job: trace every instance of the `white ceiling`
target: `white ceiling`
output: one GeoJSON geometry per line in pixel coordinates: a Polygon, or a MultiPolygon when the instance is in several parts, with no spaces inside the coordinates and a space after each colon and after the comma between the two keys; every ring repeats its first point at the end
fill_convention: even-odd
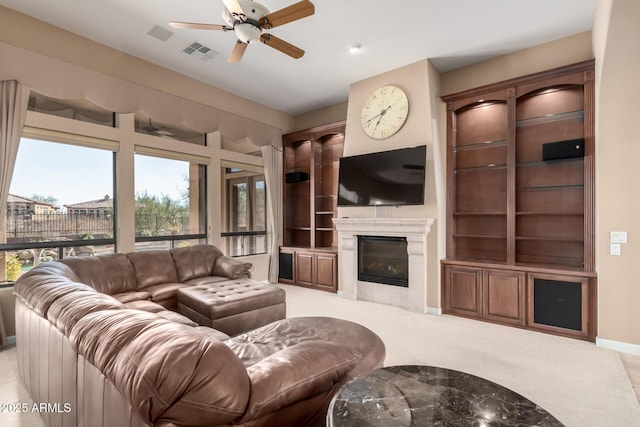
{"type": "MultiPolygon", "coordinates": [[[[442,72],[510,52],[590,30],[592,26],[596,0],[344,0],[340,1],[314,0],[315,15],[273,29],[269,32],[305,50],[305,56],[297,61],[263,44],[250,45],[240,63],[230,64],[226,61],[236,38],[232,32],[173,29],[168,26],[170,20],[222,24],[222,0],[67,0],[54,2],[39,0],[0,0],[0,4],[117,49],[290,114],[296,115],[347,100],[349,87],[351,83],[428,58],[442,72]],[[220,53],[211,60],[204,61],[185,54],[182,50],[193,42],[199,42],[220,53]],[[165,42],[149,36],[147,32],[156,24],[175,33],[165,42]],[[364,49],[357,55],[349,54],[348,47],[354,42],[362,43],[364,49]]],[[[276,11],[298,0],[259,0],[271,11],[276,11]]]]}

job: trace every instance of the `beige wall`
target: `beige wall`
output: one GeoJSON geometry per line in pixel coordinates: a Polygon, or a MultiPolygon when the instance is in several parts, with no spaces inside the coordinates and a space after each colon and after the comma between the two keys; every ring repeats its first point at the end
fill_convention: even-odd
{"type": "Polygon", "coordinates": [[[640,138],[638,132],[638,113],[637,102],[640,97],[640,89],[635,82],[640,74],[640,29],[637,24],[640,17],[640,3],[636,0],[599,0],[594,30],[594,46],[596,50],[596,189],[597,253],[599,292],[598,339],[640,345],[640,279],[637,270],[640,259],[640,199],[637,188],[640,177],[638,162],[640,158],[640,138]],[[621,256],[609,255],[610,231],[628,231],[628,243],[621,245],[621,256]]]}
{"type": "Polygon", "coordinates": [[[295,117],[294,131],[308,129],[317,126],[336,122],[345,120],[347,115],[348,102],[341,103],[300,115],[295,117]]]}
{"type": "Polygon", "coordinates": [[[466,67],[442,74],[442,90],[441,95],[447,95],[488,84],[555,68],[591,59],[593,55],[591,32],[586,32],[488,60],[466,67]]]}

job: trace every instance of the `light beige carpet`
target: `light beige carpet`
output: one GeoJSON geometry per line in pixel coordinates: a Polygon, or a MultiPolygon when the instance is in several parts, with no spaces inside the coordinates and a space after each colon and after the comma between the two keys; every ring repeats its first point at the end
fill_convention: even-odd
{"type": "MultiPolygon", "coordinates": [[[[387,350],[386,365],[418,364],[440,366],[465,372],[485,378],[516,391],[545,408],[568,427],[640,427],[640,409],[618,353],[600,348],[591,343],[455,317],[417,314],[399,308],[366,302],[348,300],[329,293],[284,285],[280,285],[287,293],[287,317],[312,316],[328,316],[348,319],[364,325],[376,332],[385,342],[387,350]]],[[[0,351],[0,402],[31,402],[18,378],[14,346],[0,351]]],[[[0,426],[44,426],[37,414],[0,413],[0,426]]]]}
{"type": "Polygon", "coordinates": [[[414,313],[400,308],[361,301],[348,300],[329,293],[279,284],[287,293],[287,317],[312,316],[328,316],[348,319],[366,326],[378,334],[384,341],[387,349],[386,365],[420,364],[444,367],[465,372],[485,378],[511,389],[542,406],[567,426],[584,427],[627,427],[640,426],[640,408],[618,353],[597,347],[591,343],[446,315],[439,316],[414,313]]]}

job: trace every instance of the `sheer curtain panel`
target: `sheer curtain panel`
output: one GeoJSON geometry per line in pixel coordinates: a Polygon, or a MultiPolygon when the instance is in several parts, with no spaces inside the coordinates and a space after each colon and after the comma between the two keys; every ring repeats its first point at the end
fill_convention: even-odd
{"type": "Polygon", "coordinates": [[[268,233],[270,236],[270,247],[269,282],[274,283],[278,283],[279,255],[279,248],[282,238],[281,234],[282,226],[282,151],[275,146],[269,145],[261,147],[266,187],[267,185],[268,233]]]}
{"type": "MultiPolygon", "coordinates": [[[[15,80],[2,80],[0,84],[0,243],[6,243],[6,205],[14,166],[25,120],[30,90],[15,80]]],[[[5,345],[7,341],[6,332],[0,311],[0,345],[5,345]]],[[[3,251],[0,255],[1,276],[4,280],[5,270],[5,257],[3,251]]]]}

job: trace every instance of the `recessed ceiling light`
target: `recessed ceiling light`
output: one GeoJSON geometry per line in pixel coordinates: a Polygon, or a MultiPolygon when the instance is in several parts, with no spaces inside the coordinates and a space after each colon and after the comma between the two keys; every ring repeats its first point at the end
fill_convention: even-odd
{"type": "Polygon", "coordinates": [[[349,48],[349,52],[353,54],[360,52],[362,48],[362,44],[357,42],[355,42],[351,44],[349,48]]]}

